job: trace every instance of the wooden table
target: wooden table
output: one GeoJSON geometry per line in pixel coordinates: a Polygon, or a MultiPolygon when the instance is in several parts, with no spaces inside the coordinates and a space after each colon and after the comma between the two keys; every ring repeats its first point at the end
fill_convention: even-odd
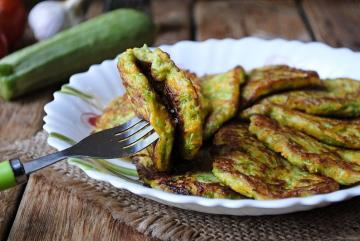
{"type": "MultiPolygon", "coordinates": [[[[151,13],[160,30],[156,40],[155,45],[175,43],[180,40],[204,40],[210,38],[239,38],[252,35],[267,38],[275,38],[298,39],[304,41],[321,41],[335,47],[346,47],[356,50],[360,50],[360,1],[340,0],[297,1],[293,0],[275,1],[266,0],[260,1],[247,0],[241,1],[232,0],[226,1],[154,0],[152,1],[135,1],[142,8],[151,13]]],[[[0,240],[97,240],[152,240],[129,227],[114,220],[106,210],[100,210],[78,200],[71,194],[39,184],[31,176],[28,184],[0,193],[0,240]],[[64,206],[71,206],[74,211],[62,216],[64,206]],[[52,190],[50,194],[45,190],[52,190]]],[[[17,140],[30,137],[42,128],[43,106],[52,99],[51,94],[58,87],[53,87],[46,90],[38,91],[15,101],[11,103],[0,102],[0,145],[17,140]]],[[[94,7],[89,13],[94,15],[98,14],[98,7],[94,7]]]]}

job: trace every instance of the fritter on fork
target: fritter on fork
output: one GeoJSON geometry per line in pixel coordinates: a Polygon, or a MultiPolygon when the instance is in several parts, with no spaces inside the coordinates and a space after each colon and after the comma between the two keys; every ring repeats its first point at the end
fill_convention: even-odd
{"type": "Polygon", "coordinates": [[[160,137],[154,144],[147,148],[148,151],[152,153],[153,161],[156,168],[160,171],[165,171],[169,169],[170,165],[170,158],[173,145],[175,129],[170,115],[165,105],[161,100],[159,95],[154,89],[151,82],[138,65],[133,49],[129,49],[120,55],[118,63],[118,68],[128,95],[133,106],[133,109],[137,116],[150,122],[154,129],[160,137]]]}
{"type": "MultiPolygon", "coordinates": [[[[177,125],[178,141],[177,146],[183,158],[190,160],[196,155],[202,144],[203,127],[201,107],[199,97],[193,84],[184,71],[179,69],[170,58],[168,54],[157,48],[152,51],[146,46],[139,48],[134,48],[133,53],[136,58],[136,61],[142,66],[144,71],[148,73],[147,77],[151,80],[153,86],[166,102],[169,110],[174,113],[178,122],[177,125]]],[[[130,77],[128,81],[134,81],[130,77]]]]}

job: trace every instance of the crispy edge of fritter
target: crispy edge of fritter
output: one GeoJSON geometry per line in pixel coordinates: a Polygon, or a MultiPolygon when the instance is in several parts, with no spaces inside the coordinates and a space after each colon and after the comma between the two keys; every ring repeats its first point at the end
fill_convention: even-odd
{"type": "Polygon", "coordinates": [[[258,139],[266,144],[269,148],[285,157],[289,162],[301,168],[306,168],[311,173],[319,173],[333,179],[339,183],[345,185],[350,185],[360,181],[360,166],[353,162],[341,157],[337,152],[335,148],[319,142],[315,139],[302,133],[292,128],[280,125],[275,121],[266,116],[260,115],[254,115],[250,117],[250,132],[257,136],[258,139]]]}
{"type": "Polygon", "coordinates": [[[309,114],[333,117],[355,117],[360,116],[360,81],[346,78],[340,78],[336,79],[329,79],[324,81],[325,90],[314,90],[292,91],[281,94],[277,94],[265,98],[259,103],[272,103],[285,106],[290,109],[299,110],[309,114]]]}
{"type": "Polygon", "coordinates": [[[134,54],[139,61],[150,64],[151,74],[155,82],[164,82],[163,91],[175,111],[178,121],[178,125],[180,132],[180,151],[184,159],[192,160],[202,145],[203,131],[203,126],[201,110],[199,98],[193,85],[184,72],[180,70],[170,58],[168,54],[157,48],[152,51],[146,46],[139,48],[134,48],[134,54]]]}
{"type": "Polygon", "coordinates": [[[207,159],[210,157],[198,157],[187,165],[192,165],[192,168],[185,168],[192,171],[183,172],[182,170],[176,174],[162,173],[154,169],[149,154],[144,151],[133,156],[133,159],[136,164],[137,169],[140,180],[145,184],[153,188],[169,192],[185,195],[193,195],[211,198],[222,198],[235,199],[242,198],[242,196],[220,182],[211,172],[211,167],[202,167],[204,160],[197,160],[198,158],[202,159],[203,158],[207,159]]]}
{"type": "Polygon", "coordinates": [[[119,57],[117,66],[127,93],[130,98],[134,110],[136,115],[150,122],[156,132],[160,136],[158,140],[147,149],[151,152],[153,163],[158,171],[165,171],[169,169],[171,153],[174,139],[174,126],[170,116],[165,106],[161,102],[159,97],[150,84],[146,76],[141,71],[136,64],[136,58],[133,53],[133,49],[129,49],[119,56],[119,57]]]}
{"type": "Polygon", "coordinates": [[[271,103],[269,104],[261,104],[255,105],[245,110],[241,114],[241,118],[250,118],[248,117],[255,114],[266,115],[284,125],[294,128],[307,134],[327,144],[347,148],[360,149],[360,119],[347,120],[343,119],[337,119],[315,116],[298,111],[289,109],[287,107],[271,103]]]}
{"type": "Polygon", "coordinates": [[[232,118],[236,115],[239,106],[240,86],[242,84],[245,82],[245,70],[240,66],[238,66],[224,73],[207,76],[201,79],[201,90],[204,96],[210,101],[211,111],[204,124],[204,138],[207,139],[211,137],[224,123],[232,118]]]}
{"type": "Polygon", "coordinates": [[[286,160],[265,146],[248,132],[248,124],[238,123],[228,125],[219,130],[214,139],[214,143],[217,147],[219,154],[215,159],[213,163],[213,173],[224,183],[229,186],[234,190],[246,196],[257,199],[274,199],[301,196],[307,196],[320,193],[327,193],[338,189],[338,184],[329,178],[309,173],[289,164],[286,160]]]}
{"type": "Polygon", "coordinates": [[[211,198],[218,198],[237,199],[241,198],[241,195],[237,193],[227,186],[223,184],[210,172],[198,172],[193,173],[188,173],[181,175],[165,175],[152,180],[149,180],[148,183],[151,187],[165,191],[185,195],[193,195],[211,198]]]}
{"type": "Polygon", "coordinates": [[[297,89],[301,88],[314,87],[323,87],[323,81],[320,80],[318,74],[314,71],[307,71],[290,67],[285,65],[273,65],[254,69],[250,72],[248,81],[247,82],[242,89],[241,93],[242,101],[242,106],[246,107],[253,103],[259,99],[269,94],[285,90],[297,89]]]}

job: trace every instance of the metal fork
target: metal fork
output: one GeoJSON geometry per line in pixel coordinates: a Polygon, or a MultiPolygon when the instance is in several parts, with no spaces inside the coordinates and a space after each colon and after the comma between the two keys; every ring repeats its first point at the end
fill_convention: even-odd
{"type": "Polygon", "coordinates": [[[23,163],[18,159],[14,159],[6,161],[0,163],[0,190],[4,190],[27,181],[28,175],[32,173],[66,158],[73,157],[83,158],[85,157],[109,159],[129,156],[142,150],[154,142],[160,137],[158,135],[150,124],[151,123],[136,117],[129,121],[116,127],[92,134],[74,145],[64,150],[23,163]]]}

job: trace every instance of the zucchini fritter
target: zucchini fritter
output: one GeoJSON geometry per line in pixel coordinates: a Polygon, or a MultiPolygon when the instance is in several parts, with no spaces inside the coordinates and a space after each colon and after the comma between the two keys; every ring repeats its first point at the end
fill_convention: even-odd
{"type": "MultiPolygon", "coordinates": [[[[204,151],[200,151],[198,157],[190,164],[197,166],[190,169],[196,169],[196,172],[190,172],[183,175],[171,175],[160,173],[155,169],[150,155],[147,150],[144,150],[132,156],[132,160],[136,163],[138,174],[142,181],[154,188],[170,192],[187,195],[194,195],[212,198],[223,198],[230,199],[241,198],[241,196],[220,182],[210,171],[205,171],[211,169],[204,159],[209,159],[208,153],[204,151]]],[[[96,122],[95,131],[99,131],[117,126],[124,123],[135,116],[131,103],[127,95],[116,98],[109,104],[102,115],[96,122]]]]}
{"type": "Polygon", "coordinates": [[[185,167],[177,167],[175,171],[178,174],[158,173],[153,167],[150,156],[145,152],[138,153],[132,157],[136,164],[139,177],[144,183],[154,188],[169,192],[185,195],[193,195],[211,198],[218,198],[237,199],[242,197],[230,188],[223,184],[211,173],[211,169],[210,157],[207,152],[202,154],[200,149],[199,155],[185,167]],[[184,172],[186,169],[191,171],[184,172]],[[201,156],[205,154],[205,158],[201,156]]]}
{"type": "MultiPolygon", "coordinates": [[[[97,120],[95,124],[95,132],[101,131],[107,129],[123,124],[132,118],[136,116],[136,115],[133,109],[132,104],[127,94],[125,94],[114,99],[110,102],[102,114],[97,120]]],[[[148,149],[145,149],[129,157],[136,163],[141,160],[141,166],[146,168],[153,173],[152,175],[158,174],[159,172],[154,165],[148,149]]]]}
{"type": "Polygon", "coordinates": [[[115,127],[115,126],[123,124],[128,121],[134,117],[135,117],[135,113],[133,110],[130,100],[127,95],[123,95],[112,100],[108,105],[101,116],[98,118],[95,124],[95,132],[115,127]]]}
{"type": "Polygon", "coordinates": [[[264,99],[261,103],[272,103],[286,106],[288,108],[305,112],[309,114],[324,116],[343,117],[355,117],[360,116],[360,82],[355,80],[342,78],[341,79],[327,80],[323,82],[327,90],[318,90],[292,91],[287,93],[274,95],[264,99]]]}
{"type": "Polygon", "coordinates": [[[360,119],[347,120],[341,119],[336,119],[314,116],[294,110],[287,109],[286,107],[274,104],[258,104],[242,112],[242,117],[249,117],[250,115],[257,114],[266,115],[280,123],[282,125],[292,127],[309,135],[327,144],[348,148],[360,149],[360,119]]]}
{"type": "Polygon", "coordinates": [[[327,79],[324,83],[327,90],[334,93],[339,96],[345,96],[349,94],[358,94],[360,91],[360,81],[348,78],[339,78],[335,79],[327,79]]]}
{"type": "Polygon", "coordinates": [[[356,183],[360,181],[360,167],[358,159],[355,159],[360,156],[353,151],[348,152],[341,149],[318,142],[317,140],[301,132],[289,127],[280,125],[274,120],[262,115],[254,115],[250,117],[251,123],[249,128],[250,132],[256,135],[259,140],[263,142],[274,151],[279,153],[294,165],[295,165],[301,168],[305,168],[312,173],[319,173],[331,178],[343,185],[348,185],[356,183]]]}
{"type": "Polygon", "coordinates": [[[248,132],[248,124],[238,123],[228,125],[220,129],[215,136],[214,143],[217,147],[218,155],[215,156],[213,166],[213,173],[224,183],[229,186],[234,190],[246,196],[257,199],[273,199],[291,197],[307,196],[319,193],[325,193],[333,191],[338,188],[338,184],[332,180],[326,177],[309,173],[297,167],[292,165],[280,156],[266,147],[248,132]]]}
{"type": "Polygon", "coordinates": [[[170,116],[165,106],[160,99],[160,98],[151,85],[150,81],[145,74],[144,75],[137,64],[137,60],[134,54],[134,49],[129,49],[120,55],[118,63],[118,68],[128,95],[129,96],[136,115],[150,122],[154,129],[160,137],[158,141],[157,141],[147,149],[151,154],[155,167],[160,171],[165,171],[169,169],[170,163],[170,159],[174,138],[174,125],[170,116]]]}
{"type": "Polygon", "coordinates": [[[239,104],[240,86],[245,80],[245,73],[242,67],[238,66],[233,69],[229,71],[224,73],[207,76],[201,80],[201,90],[205,98],[209,100],[211,109],[210,113],[205,122],[204,131],[204,138],[206,139],[212,136],[222,125],[224,123],[233,117],[236,113],[238,109],[239,104]]]}
{"type": "Polygon", "coordinates": [[[318,74],[313,71],[306,71],[289,67],[285,65],[276,65],[272,66],[267,66],[260,68],[255,69],[251,71],[249,75],[249,79],[243,88],[241,94],[243,103],[242,106],[246,107],[268,94],[286,90],[296,89],[308,87],[323,87],[323,82],[319,78],[318,74]]]}
{"type": "Polygon", "coordinates": [[[148,181],[148,185],[154,188],[169,192],[185,195],[193,195],[205,197],[210,198],[218,198],[237,199],[241,198],[241,196],[228,187],[223,184],[210,172],[198,172],[196,173],[189,173],[182,175],[167,175],[155,178],[155,179],[148,181]]]}
{"type": "Polygon", "coordinates": [[[196,74],[191,72],[187,70],[184,70],[184,73],[186,76],[192,83],[194,87],[199,98],[201,111],[201,117],[203,124],[205,121],[205,120],[211,109],[210,108],[210,104],[208,99],[203,96],[201,89],[201,80],[196,74]]]}
{"type": "MultiPolygon", "coordinates": [[[[142,65],[148,66],[155,86],[161,94],[163,94],[169,103],[171,107],[175,112],[178,122],[179,135],[178,137],[180,144],[178,147],[183,158],[191,160],[196,155],[202,144],[202,123],[200,101],[196,91],[191,81],[182,70],[179,69],[170,58],[168,54],[157,48],[152,51],[146,46],[139,48],[135,48],[132,50],[137,61],[141,62],[142,65]]],[[[139,90],[137,90],[137,95],[140,95],[139,90]]]]}

